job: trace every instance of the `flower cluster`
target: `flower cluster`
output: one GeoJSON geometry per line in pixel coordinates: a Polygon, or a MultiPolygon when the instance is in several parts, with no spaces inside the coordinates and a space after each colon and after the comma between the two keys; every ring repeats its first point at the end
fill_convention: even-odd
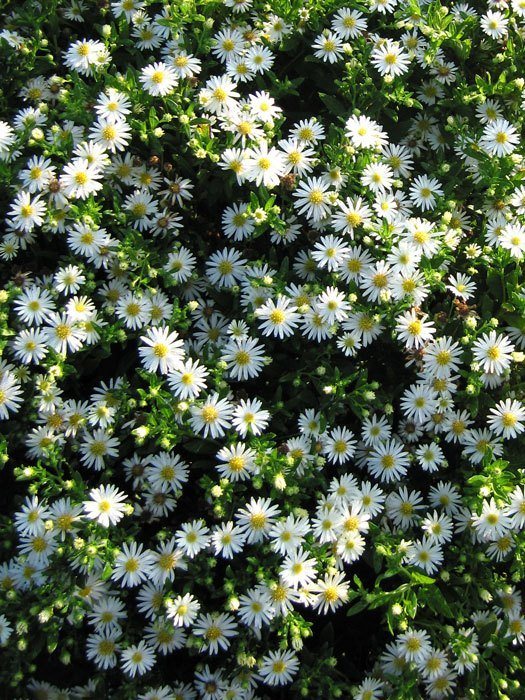
{"type": "Polygon", "coordinates": [[[257,0],[57,2],[48,13],[43,2],[24,0],[7,15],[0,30],[0,54],[12,78],[0,96],[0,177],[4,183],[0,265],[6,284],[1,294],[0,401],[4,556],[0,568],[0,641],[7,659],[0,676],[12,692],[34,697],[242,700],[279,696],[323,698],[351,697],[357,700],[519,696],[522,670],[516,648],[525,641],[525,618],[519,584],[525,575],[525,497],[522,449],[525,431],[525,301],[524,79],[525,4],[519,0],[491,0],[479,4],[386,0],[264,3],[257,0]]]}

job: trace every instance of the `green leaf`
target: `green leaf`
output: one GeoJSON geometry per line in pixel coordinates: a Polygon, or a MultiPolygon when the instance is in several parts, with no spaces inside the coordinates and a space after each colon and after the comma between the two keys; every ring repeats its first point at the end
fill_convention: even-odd
{"type": "Polygon", "coordinates": [[[368,603],[364,600],[360,600],[352,606],[347,610],[346,615],[348,617],[353,616],[359,613],[364,610],[368,607],[368,603]]]}

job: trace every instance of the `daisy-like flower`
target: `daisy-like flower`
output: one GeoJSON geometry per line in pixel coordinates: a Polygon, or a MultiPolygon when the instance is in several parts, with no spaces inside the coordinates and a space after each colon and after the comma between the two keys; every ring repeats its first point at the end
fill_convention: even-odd
{"type": "Polygon", "coordinates": [[[110,87],[106,93],[100,93],[96,104],[95,109],[99,117],[108,121],[115,122],[124,120],[131,112],[131,102],[127,95],[110,87]]]}
{"type": "Polygon", "coordinates": [[[150,670],[155,665],[156,657],[154,649],[147,644],[143,639],[138,645],[133,645],[129,647],[121,652],[122,670],[132,678],[136,675],[143,675],[150,670]]]}
{"type": "Polygon", "coordinates": [[[254,311],[257,318],[263,321],[260,327],[264,335],[272,335],[282,339],[293,334],[300,317],[295,306],[285,296],[279,295],[276,301],[270,299],[264,304],[260,306],[254,311]]]}
{"type": "Polygon", "coordinates": [[[292,588],[307,587],[312,584],[316,576],[315,568],[317,564],[317,559],[309,557],[309,553],[300,548],[295,551],[291,553],[284,559],[279,571],[282,579],[284,583],[292,588]]]}
{"type": "Polygon", "coordinates": [[[339,210],[332,215],[331,223],[335,230],[347,233],[353,238],[355,229],[369,226],[372,222],[372,211],[361,197],[351,198],[347,196],[346,200],[340,200],[337,204],[339,210]]]}
{"type": "Polygon", "coordinates": [[[441,337],[436,339],[426,347],[423,359],[425,371],[428,376],[440,378],[445,378],[450,377],[452,373],[457,372],[461,364],[462,351],[458,343],[453,341],[452,337],[441,337]]]}
{"type": "Polygon", "coordinates": [[[345,132],[354,147],[360,149],[365,149],[369,148],[376,149],[385,144],[387,140],[382,127],[375,121],[364,115],[356,116],[352,115],[346,122],[345,127],[345,132]]]}
{"type": "Polygon", "coordinates": [[[233,481],[244,480],[249,478],[254,469],[254,462],[256,455],[255,451],[249,448],[243,443],[236,443],[229,446],[225,446],[218,452],[217,457],[220,462],[217,468],[222,477],[233,481]]]}
{"type": "Polygon", "coordinates": [[[407,241],[411,243],[420,254],[430,258],[439,250],[439,233],[432,222],[419,218],[410,218],[405,222],[406,230],[404,237],[407,241]]]}
{"type": "Polygon", "coordinates": [[[296,199],[294,205],[299,213],[303,213],[314,222],[320,221],[330,213],[331,205],[329,198],[329,192],[330,184],[322,178],[316,177],[309,177],[297,187],[293,194],[296,199]]]}
{"type": "Polygon", "coordinates": [[[225,430],[231,427],[231,418],[233,410],[233,406],[226,398],[220,399],[216,392],[210,396],[200,405],[195,405],[191,407],[191,415],[190,422],[193,430],[197,432],[202,432],[205,439],[209,434],[212,439],[225,435],[225,430]]]}
{"type": "Polygon", "coordinates": [[[102,173],[98,167],[89,163],[85,158],[78,158],[66,166],[60,178],[60,184],[63,191],[66,196],[80,199],[85,199],[90,195],[100,190],[103,186],[100,180],[102,177],[102,173]]]}
{"type": "Polygon", "coordinates": [[[400,651],[408,662],[415,662],[419,664],[423,663],[427,656],[431,653],[432,649],[428,633],[422,630],[410,629],[399,635],[397,639],[397,645],[400,651]]]}
{"type": "Polygon", "coordinates": [[[493,39],[501,39],[507,35],[508,31],[508,24],[509,20],[499,11],[493,11],[489,10],[486,14],[481,17],[480,25],[483,32],[493,39]]]}
{"type": "Polygon", "coordinates": [[[48,346],[57,352],[64,354],[68,352],[76,352],[81,349],[85,338],[85,334],[79,323],[72,320],[67,314],[51,313],[47,320],[48,325],[43,328],[48,346]]]}
{"type": "Polygon", "coordinates": [[[9,156],[9,151],[10,147],[14,144],[16,140],[16,136],[14,130],[8,123],[4,121],[0,121],[0,160],[6,160],[9,156]]]}
{"type": "Polygon", "coordinates": [[[205,110],[214,114],[221,115],[227,113],[235,108],[237,98],[240,96],[236,89],[238,85],[227,75],[221,76],[213,76],[206,82],[205,87],[199,92],[199,99],[205,110]]]}
{"type": "Polygon", "coordinates": [[[124,587],[134,587],[143,581],[148,580],[151,567],[153,560],[152,553],[148,550],[144,550],[143,545],[136,542],[132,541],[130,545],[124,543],[121,550],[117,556],[115,562],[112,576],[112,580],[117,581],[124,587]]]}
{"type": "Polygon", "coordinates": [[[208,654],[216,654],[220,650],[227,650],[231,643],[230,639],[237,635],[237,626],[233,617],[227,613],[216,613],[208,614],[201,614],[195,622],[192,630],[195,635],[202,638],[202,651],[207,651],[208,654]]]}
{"type": "Polygon", "coordinates": [[[278,506],[272,504],[270,499],[257,499],[252,498],[245,508],[239,510],[235,517],[240,528],[246,535],[246,540],[248,544],[261,542],[268,537],[270,531],[280,513],[278,506]]]}
{"type": "Polygon", "coordinates": [[[316,144],[317,142],[326,138],[324,126],[314,118],[299,121],[291,131],[291,136],[298,139],[300,141],[312,144],[316,144]]]}
{"type": "Polygon", "coordinates": [[[188,280],[191,276],[196,264],[196,258],[188,249],[183,246],[181,246],[177,251],[168,255],[168,261],[164,268],[170,275],[173,280],[178,283],[182,283],[188,280]]]}
{"type": "Polygon", "coordinates": [[[93,125],[89,133],[89,137],[98,145],[112,153],[124,150],[128,144],[131,138],[131,127],[124,121],[104,118],[100,117],[93,125]]]}
{"type": "Polygon", "coordinates": [[[410,64],[410,59],[402,47],[396,42],[390,40],[386,40],[372,50],[371,57],[371,62],[381,75],[385,75],[394,77],[406,73],[410,64]]]}
{"type": "Polygon", "coordinates": [[[33,362],[38,363],[47,354],[48,350],[46,345],[47,341],[46,333],[40,329],[28,329],[20,332],[15,339],[12,346],[15,357],[25,364],[28,364],[33,362]]]}
{"type": "Polygon", "coordinates": [[[344,576],[344,572],[339,572],[332,574],[325,574],[324,578],[318,580],[309,586],[309,590],[314,596],[312,604],[313,609],[324,615],[337,609],[346,602],[348,595],[349,585],[344,576]]]}
{"type": "Polygon", "coordinates": [[[145,297],[141,297],[129,291],[118,300],[115,309],[115,313],[118,318],[122,319],[127,328],[136,329],[140,328],[148,322],[150,317],[149,308],[150,310],[150,301],[145,297]]]}
{"type": "Polygon", "coordinates": [[[449,290],[457,297],[458,297],[464,301],[466,301],[472,297],[476,290],[476,285],[469,276],[459,273],[457,275],[449,277],[446,287],[449,290]]]}
{"type": "Polygon", "coordinates": [[[177,76],[173,68],[162,62],[157,62],[143,68],[139,77],[144,89],[152,96],[165,96],[172,92],[177,83],[177,76]]]}
{"type": "Polygon", "coordinates": [[[425,383],[418,383],[405,390],[401,399],[400,405],[404,415],[409,420],[413,420],[419,423],[424,423],[435,411],[437,407],[437,393],[425,383]]]}
{"type": "Polygon", "coordinates": [[[279,141],[279,147],[284,153],[284,173],[287,174],[291,172],[298,175],[302,175],[311,171],[313,167],[312,163],[315,158],[315,151],[305,143],[292,138],[293,139],[283,140],[279,141]]]}
{"type": "Polygon", "coordinates": [[[482,540],[488,540],[493,541],[505,535],[511,527],[511,519],[507,511],[502,509],[497,506],[493,497],[489,501],[483,500],[482,511],[480,515],[473,515],[472,524],[476,532],[482,540]]]}
{"type": "Polygon", "coordinates": [[[480,142],[480,146],[491,156],[503,157],[513,152],[519,143],[520,138],[516,128],[503,118],[499,118],[486,124],[480,142]]]}
{"type": "Polygon", "coordinates": [[[243,174],[246,179],[258,185],[263,185],[268,188],[272,188],[278,185],[281,177],[285,172],[286,167],[284,154],[275,148],[269,148],[268,142],[263,140],[255,147],[247,151],[244,166],[243,174]]]}
{"type": "Polygon", "coordinates": [[[0,617],[0,646],[4,646],[7,642],[12,632],[12,628],[9,623],[6,617],[2,614],[0,617]]]}
{"type": "Polygon", "coordinates": [[[168,383],[171,391],[181,400],[192,399],[196,398],[206,386],[206,380],[209,373],[207,369],[196,360],[188,359],[184,362],[180,361],[175,368],[171,369],[168,375],[168,383]]]}
{"type": "Polygon", "coordinates": [[[398,479],[406,474],[409,463],[409,454],[404,450],[403,445],[395,440],[390,440],[378,445],[370,452],[367,462],[369,472],[375,477],[380,479],[381,481],[390,482],[398,479]]]}
{"type": "Polygon", "coordinates": [[[191,522],[184,523],[175,535],[175,541],[184,554],[191,559],[195,557],[199,552],[207,547],[209,542],[209,529],[202,520],[195,520],[191,522]]]}
{"type": "Polygon", "coordinates": [[[45,531],[45,522],[50,516],[50,512],[45,504],[39,501],[37,496],[31,497],[27,496],[22,506],[15,514],[14,519],[14,523],[17,530],[21,535],[35,535],[45,531]]]}
{"type": "Polygon", "coordinates": [[[167,326],[149,328],[146,335],[140,338],[143,344],[139,349],[139,354],[141,357],[143,365],[148,372],[155,372],[158,368],[162,374],[168,374],[173,370],[179,368],[184,358],[183,341],[179,339],[178,333],[175,331],[171,332],[167,326]]]}
{"type": "Polygon", "coordinates": [[[55,304],[49,291],[40,287],[35,285],[27,288],[14,300],[14,307],[17,314],[21,321],[30,325],[39,325],[50,316],[55,309],[55,304]]]}
{"type": "Polygon", "coordinates": [[[83,502],[84,511],[88,519],[95,520],[101,525],[106,528],[119,522],[124,516],[126,505],[124,502],[127,495],[120,491],[114,486],[110,484],[108,485],[95,488],[90,491],[90,500],[83,502]]]}
{"type": "Polygon", "coordinates": [[[344,53],[342,38],[337,33],[326,30],[318,36],[312,46],[314,50],[314,56],[323,60],[324,62],[335,63],[340,60],[344,53]]]}
{"type": "Polygon", "coordinates": [[[201,72],[201,61],[192,54],[188,54],[185,50],[178,50],[170,56],[168,61],[170,66],[172,67],[176,75],[179,79],[190,78],[201,72]]]}
{"type": "Polygon", "coordinates": [[[103,65],[107,56],[107,52],[106,48],[102,42],[89,39],[75,41],[65,53],[64,60],[66,67],[85,75],[92,75],[96,66],[103,65]]]}
{"type": "Polygon", "coordinates": [[[332,463],[337,463],[342,464],[348,461],[354,455],[357,444],[351,431],[346,428],[334,428],[324,442],[323,451],[327,456],[328,460],[332,463]]]}
{"type": "Polygon", "coordinates": [[[415,178],[410,186],[409,192],[409,196],[414,205],[419,207],[423,211],[435,209],[437,197],[443,196],[444,192],[438,180],[434,178],[430,178],[425,175],[420,175],[415,178]]]}
{"type": "Polygon", "coordinates": [[[263,586],[258,586],[257,588],[251,589],[239,597],[239,603],[238,614],[242,623],[254,630],[260,631],[263,625],[268,625],[275,615],[275,611],[272,605],[272,601],[269,591],[263,586]]]}
{"type": "Polygon", "coordinates": [[[267,427],[270,417],[269,411],[262,409],[262,402],[258,399],[253,399],[247,400],[241,399],[234,410],[232,421],[233,426],[240,435],[244,438],[249,431],[254,435],[259,435],[267,427]]]}
{"type": "Polygon", "coordinates": [[[225,248],[221,251],[218,251],[209,258],[206,264],[206,273],[208,278],[212,284],[224,287],[230,288],[237,284],[244,276],[247,260],[241,257],[241,253],[233,248],[225,248]]]}
{"type": "Polygon", "coordinates": [[[35,226],[41,226],[44,221],[44,216],[46,212],[46,205],[39,195],[33,198],[28,191],[20,191],[16,196],[7,214],[8,221],[14,228],[18,228],[28,232],[32,231],[35,226]]]}
{"type": "Polygon", "coordinates": [[[105,670],[115,667],[117,663],[117,658],[116,654],[119,649],[118,640],[122,633],[117,629],[93,634],[87,636],[86,655],[88,659],[93,661],[99,669],[105,670]]]}
{"type": "Polygon", "coordinates": [[[428,574],[432,574],[438,571],[443,559],[443,552],[441,546],[438,542],[433,542],[428,539],[421,541],[416,541],[407,548],[407,562],[422,569],[428,574]]]}
{"type": "Polygon", "coordinates": [[[176,596],[173,600],[170,600],[166,603],[167,615],[174,625],[178,627],[190,627],[196,619],[201,606],[198,600],[190,593],[176,596]]]}
{"type": "Polygon", "coordinates": [[[102,429],[98,429],[93,434],[85,433],[83,441],[80,446],[81,460],[88,468],[92,468],[99,472],[104,466],[104,457],[117,457],[119,442],[117,438],[111,437],[109,433],[102,429]]]}
{"type": "Polygon", "coordinates": [[[479,363],[484,371],[487,372],[500,374],[509,367],[512,361],[512,357],[515,347],[506,336],[497,333],[492,329],[488,334],[485,333],[473,343],[472,350],[475,361],[479,363]]]}
{"type": "Polygon", "coordinates": [[[387,191],[392,189],[394,174],[392,169],[389,165],[379,162],[368,164],[364,169],[361,178],[361,182],[363,186],[368,188],[375,193],[384,193],[387,191]]]}
{"type": "Polygon", "coordinates": [[[525,526],[525,488],[518,485],[510,495],[510,502],[506,512],[511,518],[511,528],[522,530],[525,526]]]}
{"type": "Polygon", "coordinates": [[[211,541],[216,555],[219,555],[226,559],[232,559],[234,555],[242,551],[246,537],[244,531],[239,526],[235,526],[233,522],[230,521],[217,526],[214,530],[211,537],[211,541]]]}
{"type": "Polygon", "coordinates": [[[497,435],[501,435],[505,439],[514,438],[525,430],[525,409],[521,401],[508,398],[498,403],[495,407],[490,409],[488,420],[490,429],[497,435]]]}
{"type": "Polygon", "coordinates": [[[500,246],[510,252],[511,256],[521,260],[525,253],[525,226],[518,223],[506,225],[503,229],[502,234],[498,241],[500,246]]]}
{"type": "Polygon", "coordinates": [[[264,655],[259,666],[259,674],[266,685],[275,686],[289,684],[299,669],[299,663],[293,651],[289,650],[278,650],[264,655]]]}
{"type": "Polygon", "coordinates": [[[396,318],[396,332],[399,339],[404,342],[408,349],[417,349],[423,347],[425,342],[432,339],[435,328],[433,322],[427,321],[428,315],[423,313],[420,317],[413,308],[396,318]]]}
{"type": "Polygon", "coordinates": [[[340,8],[335,14],[331,24],[333,31],[337,33],[343,40],[355,39],[366,31],[367,27],[367,21],[365,17],[360,11],[349,8],[340,8]]]}

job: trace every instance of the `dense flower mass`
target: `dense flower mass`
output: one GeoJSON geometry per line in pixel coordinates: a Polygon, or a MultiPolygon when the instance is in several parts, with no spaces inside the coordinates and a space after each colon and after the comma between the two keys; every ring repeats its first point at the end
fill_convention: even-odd
{"type": "Polygon", "coordinates": [[[523,698],[525,622],[520,586],[525,578],[525,374],[525,247],[524,124],[525,4],[522,0],[440,1],[236,0],[24,0],[8,3],[0,25],[0,54],[4,67],[0,97],[1,234],[0,442],[3,470],[0,579],[0,685],[8,697],[146,700],[245,700],[271,698],[432,700],[444,698],[523,698]]]}

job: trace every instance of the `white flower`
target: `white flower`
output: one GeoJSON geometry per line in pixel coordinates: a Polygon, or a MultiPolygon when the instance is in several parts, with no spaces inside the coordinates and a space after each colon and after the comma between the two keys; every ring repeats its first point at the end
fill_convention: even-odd
{"type": "Polygon", "coordinates": [[[108,527],[115,524],[121,520],[124,515],[126,495],[120,491],[114,486],[110,484],[108,485],[95,488],[90,491],[90,501],[83,501],[84,511],[88,519],[95,520],[104,527],[108,527]]]}
{"type": "Polygon", "coordinates": [[[259,666],[259,674],[266,685],[275,686],[289,684],[299,668],[299,663],[293,651],[289,650],[278,650],[264,655],[259,666]]]}
{"type": "Polygon", "coordinates": [[[8,221],[14,228],[18,228],[28,232],[32,231],[35,226],[41,226],[44,221],[44,216],[46,212],[46,205],[39,195],[32,199],[28,191],[20,191],[16,196],[7,214],[8,221]]]}
{"type": "Polygon", "coordinates": [[[506,225],[503,229],[502,234],[498,241],[500,246],[505,249],[509,250],[512,256],[518,259],[522,259],[525,252],[525,226],[518,223],[506,225]]]}
{"type": "Polygon", "coordinates": [[[509,21],[501,12],[489,10],[486,14],[481,17],[480,25],[484,33],[494,39],[500,39],[506,36],[508,31],[508,23],[509,21]]]}
{"type": "Polygon", "coordinates": [[[511,526],[511,519],[508,512],[501,510],[496,504],[494,497],[489,500],[491,501],[483,500],[482,511],[480,515],[473,515],[472,524],[475,530],[479,535],[481,539],[493,541],[507,533],[511,526]]]}
{"type": "Polygon", "coordinates": [[[501,435],[505,439],[514,438],[525,430],[525,408],[521,402],[508,398],[504,401],[500,401],[494,408],[490,409],[488,421],[490,427],[497,435],[501,435]]]}
{"type": "Polygon", "coordinates": [[[405,342],[406,347],[410,349],[417,349],[422,347],[426,341],[432,339],[435,328],[433,323],[425,320],[428,318],[428,314],[423,314],[419,317],[414,309],[412,309],[397,317],[396,322],[396,330],[398,338],[405,342]]]}
{"type": "Polygon", "coordinates": [[[124,150],[128,144],[131,138],[131,127],[122,120],[117,121],[113,118],[108,118],[100,117],[92,126],[89,135],[96,145],[98,144],[112,153],[124,150]]]}
{"type": "Polygon", "coordinates": [[[508,155],[513,152],[519,143],[520,139],[517,130],[506,120],[501,117],[490,122],[485,126],[482,137],[480,141],[480,145],[489,155],[500,157],[508,155]]]}
{"type": "Polygon", "coordinates": [[[139,349],[139,355],[141,356],[142,362],[147,371],[154,372],[159,369],[161,373],[167,374],[174,370],[179,368],[184,358],[183,341],[179,339],[178,333],[175,331],[171,332],[167,326],[149,328],[146,335],[140,338],[143,344],[139,349]]]}
{"type": "Polygon", "coordinates": [[[210,396],[200,405],[195,405],[191,407],[191,412],[192,416],[190,422],[193,430],[197,432],[202,431],[205,438],[209,435],[213,438],[223,436],[226,430],[231,426],[230,422],[233,408],[230,402],[226,398],[220,399],[218,392],[210,396]]]}
{"type": "Polygon", "coordinates": [[[14,374],[8,370],[2,373],[0,380],[0,420],[9,418],[9,412],[17,413],[22,403],[22,390],[20,385],[14,374]]]}
{"type": "Polygon", "coordinates": [[[367,30],[367,20],[360,11],[345,7],[339,9],[332,20],[331,26],[334,31],[341,36],[342,39],[355,39],[367,30]]]}
{"type": "Polygon", "coordinates": [[[13,129],[8,123],[4,121],[0,121],[0,159],[5,160],[9,155],[9,149],[12,144],[16,142],[16,137],[13,129]]]}
{"type": "Polygon", "coordinates": [[[324,579],[319,579],[313,584],[309,585],[309,591],[315,596],[312,605],[313,609],[324,615],[337,609],[346,602],[348,597],[349,583],[345,580],[343,571],[332,574],[325,574],[324,579]]]}
{"type": "Polygon", "coordinates": [[[265,336],[272,335],[282,339],[293,334],[299,320],[299,315],[296,308],[289,299],[279,294],[275,303],[271,298],[264,304],[260,306],[255,310],[255,314],[258,319],[262,319],[261,330],[265,336]]]}
{"type": "Polygon", "coordinates": [[[172,92],[177,82],[177,76],[173,68],[162,62],[157,62],[143,68],[139,77],[144,89],[152,96],[164,96],[172,92]]]}
{"type": "Polygon", "coordinates": [[[512,354],[516,347],[510,342],[506,336],[497,333],[492,329],[488,334],[486,333],[475,341],[472,347],[472,350],[475,361],[479,363],[484,371],[487,372],[500,374],[509,367],[512,361],[512,354]]]}
{"type": "Polygon", "coordinates": [[[121,586],[128,587],[134,587],[143,581],[148,579],[153,561],[152,553],[148,550],[144,551],[142,544],[132,541],[130,545],[126,543],[122,544],[122,549],[117,556],[115,561],[113,573],[111,578],[115,581],[119,581],[121,586]]]}
{"type": "Polygon", "coordinates": [[[131,677],[135,677],[135,675],[143,675],[155,665],[156,659],[155,651],[143,640],[137,645],[133,645],[122,651],[121,655],[122,663],[122,670],[131,677]]]}
{"type": "Polygon", "coordinates": [[[206,386],[206,380],[209,374],[207,369],[196,360],[188,359],[184,362],[180,362],[177,367],[171,369],[168,375],[168,383],[172,392],[181,400],[192,399],[196,398],[206,386]]]}
{"type": "Polygon", "coordinates": [[[432,649],[428,633],[422,630],[409,629],[397,637],[397,646],[408,662],[414,661],[418,664],[424,662],[425,658],[431,653],[432,649]]]}
{"type": "Polygon", "coordinates": [[[75,41],[69,48],[65,54],[64,61],[65,66],[78,72],[84,75],[92,75],[95,67],[102,65],[107,61],[107,50],[102,42],[89,39],[75,41]]]}
{"type": "Polygon", "coordinates": [[[371,61],[381,75],[398,76],[407,72],[410,63],[410,59],[401,46],[396,42],[390,40],[386,40],[371,51],[371,61]]]}
{"type": "Polygon", "coordinates": [[[175,626],[180,627],[190,627],[196,619],[201,606],[191,593],[176,596],[172,601],[167,602],[166,606],[168,618],[172,621],[175,626]]]}
{"type": "Polygon", "coordinates": [[[90,195],[99,191],[103,185],[99,180],[102,178],[102,173],[98,167],[89,163],[85,158],[76,158],[65,167],[60,179],[60,184],[66,196],[81,199],[85,199],[90,195]]]}
{"type": "Polygon", "coordinates": [[[314,222],[319,221],[329,214],[331,209],[331,204],[328,197],[330,184],[326,182],[323,178],[315,177],[309,177],[297,187],[293,194],[296,199],[294,205],[299,213],[303,213],[314,222]]]}
{"type": "Polygon", "coordinates": [[[4,646],[7,642],[12,633],[13,629],[9,623],[5,615],[1,614],[0,617],[0,645],[4,646]]]}
{"type": "Polygon", "coordinates": [[[415,205],[421,208],[422,211],[431,210],[435,208],[436,204],[436,197],[442,196],[444,192],[438,180],[434,178],[430,178],[425,175],[420,175],[414,179],[410,187],[409,194],[410,198],[415,205]]]}
{"type": "Polygon", "coordinates": [[[335,63],[341,59],[344,54],[343,43],[340,36],[336,33],[326,30],[318,36],[312,46],[314,50],[314,56],[321,59],[325,62],[335,63]]]}
{"type": "Polygon", "coordinates": [[[88,467],[99,471],[104,468],[104,457],[117,457],[119,442],[117,438],[111,437],[109,433],[104,430],[100,429],[91,434],[85,433],[84,440],[80,445],[81,459],[82,463],[88,467]]]}
{"type": "Polygon", "coordinates": [[[230,638],[236,636],[237,632],[237,626],[232,616],[227,613],[215,613],[211,614],[201,614],[194,624],[193,629],[193,634],[202,638],[202,650],[206,650],[210,654],[216,654],[220,649],[224,650],[228,649],[231,643],[230,638]]]}
{"type": "Polygon", "coordinates": [[[249,400],[242,399],[234,409],[232,422],[233,426],[243,438],[249,431],[254,435],[258,435],[266,428],[271,414],[266,410],[262,409],[262,405],[261,401],[257,399],[249,400]]]}

